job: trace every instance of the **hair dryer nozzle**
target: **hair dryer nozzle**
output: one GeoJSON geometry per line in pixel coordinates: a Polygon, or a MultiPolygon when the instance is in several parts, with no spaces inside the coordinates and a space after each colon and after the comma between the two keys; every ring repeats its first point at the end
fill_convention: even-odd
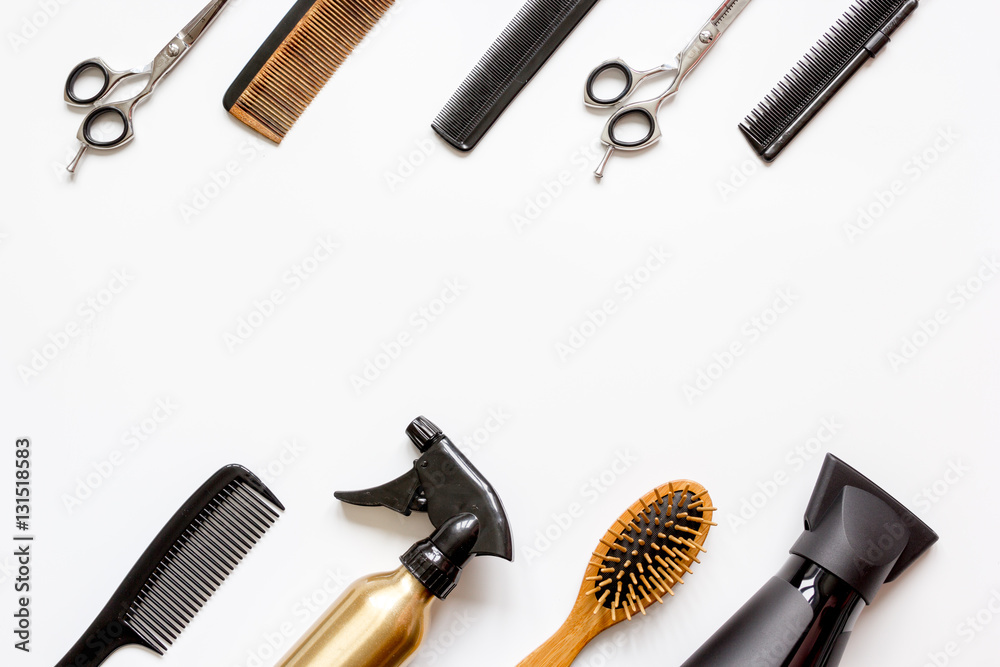
{"type": "Polygon", "coordinates": [[[937,540],[937,535],[899,502],[861,474],[832,455],[827,455],[805,515],[805,530],[792,548],[787,564],[684,663],[682,667],[724,667],[808,665],[812,667],[835,667],[841,660],[856,621],[866,604],[870,604],[884,582],[893,580],[937,540]]]}
{"type": "Polygon", "coordinates": [[[873,482],[832,454],[828,454],[805,514],[805,531],[790,551],[817,564],[836,575],[860,593],[869,605],[883,583],[893,580],[931,546],[939,537],[914,514],[873,482]]]}

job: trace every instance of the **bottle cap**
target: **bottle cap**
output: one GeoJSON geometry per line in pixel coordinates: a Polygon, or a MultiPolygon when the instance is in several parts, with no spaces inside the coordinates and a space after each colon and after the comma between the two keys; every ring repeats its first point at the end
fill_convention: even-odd
{"type": "Polygon", "coordinates": [[[479,520],[472,513],[461,513],[443,523],[439,529],[429,538],[416,543],[399,559],[405,568],[434,595],[440,599],[445,599],[457,585],[464,565],[471,557],[479,535],[479,520]]]}

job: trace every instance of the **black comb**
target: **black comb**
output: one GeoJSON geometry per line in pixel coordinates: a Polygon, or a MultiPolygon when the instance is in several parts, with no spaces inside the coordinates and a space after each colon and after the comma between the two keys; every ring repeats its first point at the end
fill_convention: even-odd
{"type": "Polygon", "coordinates": [[[918,0],[856,0],[856,4],[822,37],[818,43],[756,108],[739,127],[758,154],[766,161],[772,161],[822,108],[870,58],[874,58],[889,41],[891,35],[918,6],[918,0]]]}
{"type": "Polygon", "coordinates": [[[474,148],[511,102],[597,2],[597,0],[529,0],[512,20],[470,73],[432,123],[432,128],[444,139],[460,151],[469,151],[474,148]]]}
{"type": "Polygon", "coordinates": [[[162,655],[230,573],[279,516],[278,511],[285,509],[275,496],[253,473],[239,465],[230,465],[221,469],[196,491],[164,527],[143,554],[87,631],[56,667],[97,667],[116,650],[124,645],[139,645],[162,655]]]}

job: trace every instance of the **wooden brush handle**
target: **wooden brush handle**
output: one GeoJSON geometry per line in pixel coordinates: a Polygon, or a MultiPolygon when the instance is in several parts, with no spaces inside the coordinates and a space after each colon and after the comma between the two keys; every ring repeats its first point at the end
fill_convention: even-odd
{"type": "Polygon", "coordinates": [[[519,663],[517,667],[569,667],[581,651],[591,639],[593,635],[581,631],[579,621],[571,617],[547,640],[533,652],[519,663]]]}

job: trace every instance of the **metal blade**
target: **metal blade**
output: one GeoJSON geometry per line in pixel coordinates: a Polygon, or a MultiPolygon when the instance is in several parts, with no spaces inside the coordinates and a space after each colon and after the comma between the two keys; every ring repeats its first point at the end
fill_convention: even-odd
{"type": "Polygon", "coordinates": [[[711,20],[714,26],[718,29],[720,33],[724,32],[750,3],[751,0],[729,0],[718,10],[711,20]]]}
{"type": "Polygon", "coordinates": [[[223,9],[230,0],[213,0],[178,33],[178,37],[180,38],[189,46],[198,40],[207,28],[223,9]]]}

